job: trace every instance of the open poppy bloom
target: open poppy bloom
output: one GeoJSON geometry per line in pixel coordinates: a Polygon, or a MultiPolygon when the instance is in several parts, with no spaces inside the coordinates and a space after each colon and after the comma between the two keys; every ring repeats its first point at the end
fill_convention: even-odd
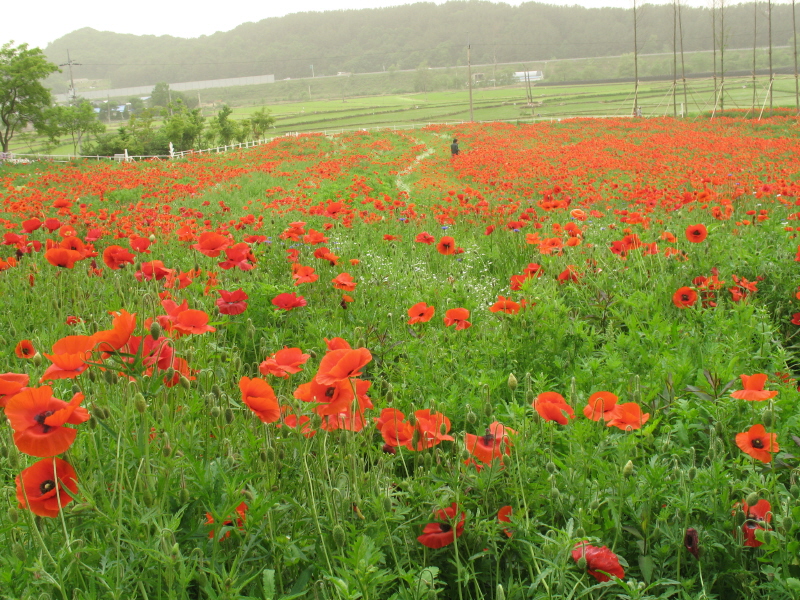
{"type": "Polygon", "coordinates": [[[90,356],[90,351],[96,346],[94,336],[85,336],[80,335],[64,337],[53,344],[52,348],[53,354],[43,354],[53,363],[49,366],[41,377],[40,382],[51,380],[75,378],[88,368],[86,362],[90,356]]]}
{"type": "Polygon", "coordinates": [[[521,307],[519,303],[513,301],[509,298],[499,295],[498,296],[498,301],[489,308],[490,312],[496,313],[501,312],[508,314],[517,314],[520,310],[521,307]]]}
{"type": "Polygon", "coordinates": [[[430,245],[436,242],[435,238],[426,232],[421,232],[415,237],[415,242],[430,245]]]}
{"type": "Polygon", "coordinates": [[[109,353],[119,350],[128,343],[136,326],[136,313],[131,314],[125,308],[119,311],[110,313],[114,315],[112,322],[112,329],[98,331],[92,336],[92,342],[100,352],[109,353]]]}
{"type": "Polygon", "coordinates": [[[456,247],[454,238],[450,236],[443,236],[437,245],[437,250],[440,254],[447,255],[451,255],[456,253],[456,247]]]}
{"type": "Polygon", "coordinates": [[[696,303],[698,296],[696,290],[685,286],[678,289],[674,294],[672,298],[673,304],[678,308],[684,309],[692,306],[696,303]]]}
{"type": "Polygon", "coordinates": [[[365,348],[358,348],[356,349],[346,349],[329,351],[321,361],[315,379],[320,383],[324,385],[330,385],[336,382],[353,377],[359,377],[362,373],[362,369],[372,360],[372,356],[369,350],[365,348]]]}
{"type": "MultiPolygon", "coordinates": [[[[241,502],[236,508],[235,510],[238,516],[235,521],[231,518],[222,522],[223,527],[232,527],[235,525],[240,531],[244,531],[244,520],[249,506],[244,502],[241,502]]],[[[215,521],[211,513],[207,512],[205,525],[213,525],[215,521]]],[[[216,532],[213,528],[209,534],[209,539],[214,539],[216,532]]],[[[227,531],[220,539],[221,540],[227,539],[230,535],[231,531],[227,531]]]]}
{"type": "Polygon", "coordinates": [[[458,522],[454,523],[458,510],[458,506],[455,502],[449,507],[435,511],[436,518],[443,522],[428,523],[425,527],[422,534],[417,538],[420,543],[432,549],[438,549],[453,543],[456,537],[460,537],[463,533],[465,520],[465,513],[461,512],[458,518],[458,522]],[[452,527],[455,523],[455,529],[452,527]]]}
{"type": "Polygon", "coordinates": [[[264,375],[273,375],[280,378],[288,378],[290,374],[298,373],[302,370],[301,366],[310,358],[310,354],[304,354],[300,348],[291,348],[286,347],[278,351],[262,362],[259,366],[259,371],[264,375]]]}
{"type": "Polygon", "coordinates": [[[16,495],[20,508],[26,508],[38,516],[53,518],[57,516],[61,508],[72,501],[71,494],[78,493],[77,476],[70,464],[59,458],[48,458],[37,462],[22,471],[20,475],[16,477],[16,495]]]}
{"type": "Polygon", "coordinates": [[[53,397],[51,387],[44,386],[39,388],[26,388],[8,399],[5,409],[5,413],[14,432],[14,441],[20,452],[39,457],[50,457],[65,452],[73,443],[77,434],[77,429],[63,427],[67,423],[77,425],[87,421],[90,417],[87,410],[79,406],[85,397],[82,393],[75,394],[69,403],[53,397]]]}
{"type": "Polygon", "coordinates": [[[280,420],[280,409],[277,398],[272,387],[265,381],[259,378],[249,378],[243,376],[239,382],[239,386],[242,396],[242,400],[256,415],[263,423],[272,423],[280,420]]]}
{"type": "Polygon", "coordinates": [[[118,270],[126,264],[132,264],[136,261],[135,256],[126,249],[117,245],[111,245],[106,248],[103,253],[103,261],[109,269],[118,270]]]}
{"type": "Polygon", "coordinates": [[[605,421],[612,419],[612,413],[617,406],[618,397],[610,392],[600,391],[591,395],[586,406],[583,410],[583,414],[588,418],[594,421],[602,420],[605,421]]]}
{"type": "Polygon", "coordinates": [[[465,436],[465,443],[467,451],[476,459],[482,463],[487,464],[491,464],[494,459],[498,459],[502,465],[502,455],[510,455],[510,447],[512,444],[508,434],[515,434],[515,431],[495,421],[486,430],[486,434],[482,436],[466,433],[465,436]]]}
{"type": "Polygon", "coordinates": [[[649,419],[650,413],[642,414],[641,408],[636,402],[628,402],[630,403],[619,404],[614,407],[606,423],[608,427],[616,427],[624,431],[638,430],[649,419]]]}
{"type": "Polygon", "coordinates": [[[18,358],[27,359],[31,359],[36,353],[34,346],[30,340],[22,340],[15,346],[15,354],[18,358]]]}
{"type": "Polygon", "coordinates": [[[315,269],[312,267],[299,265],[299,263],[292,264],[292,278],[295,280],[293,285],[298,286],[305,283],[312,283],[318,280],[319,275],[315,273],[315,269]]]}
{"type": "Polygon", "coordinates": [[[764,543],[757,540],[755,534],[756,530],[767,530],[766,525],[771,522],[772,517],[771,506],[769,502],[764,499],[760,499],[757,503],[749,507],[746,501],[742,501],[741,505],[737,504],[734,509],[740,507],[745,515],[746,519],[742,526],[742,530],[744,537],[744,545],[750,547],[759,547],[764,543]]]}
{"type": "Polygon", "coordinates": [[[29,376],[26,374],[4,373],[0,375],[0,407],[4,407],[8,399],[25,388],[28,384],[29,380],[29,376]]]}
{"type": "Polygon", "coordinates": [[[231,245],[231,240],[228,238],[215,232],[206,232],[199,235],[198,242],[190,247],[211,258],[216,258],[226,248],[231,245]]]}
{"type": "Polygon", "coordinates": [[[45,253],[45,258],[51,265],[63,268],[72,269],[75,263],[85,258],[80,252],[64,248],[57,247],[49,249],[45,253]]]}
{"type": "Polygon", "coordinates": [[[583,557],[586,562],[587,572],[600,582],[610,581],[611,577],[624,578],[624,570],[620,564],[617,556],[606,546],[596,547],[585,542],[579,542],[574,548],[572,552],[573,559],[577,562],[583,557]]]}
{"type": "Polygon", "coordinates": [[[470,311],[463,308],[454,308],[446,311],[444,319],[444,324],[448,327],[454,325],[456,330],[461,330],[469,328],[472,324],[467,320],[470,315],[470,311]]]}
{"type": "Polygon", "coordinates": [[[707,230],[704,224],[697,224],[689,226],[686,230],[686,236],[687,240],[693,243],[701,243],[706,239],[707,235],[707,230]]]}
{"type": "Polygon", "coordinates": [[[243,271],[249,271],[255,268],[256,259],[249,245],[244,242],[240,242],[224,249],[226,260],[218,263],[221,268],[225,270],[229,270],[234,268],[238,268],[243,271]]]}
{"type": "Polygon", "coordinates": [[[538,395],[533,404],[533,407],[542,418],[546,421],[554,421],[562,425],[566,425],[570,419],[574,419],[575,417],[573,408],[567,404],[563,396],[555,392],[545,392],[538,395]]]}
{"type": "Polygon", "coordinates": [[[272,299],[272,304],[279,309],[288,311],[300,307],[306,306],[307,302],[303,296],[300,296],[295,293],[281,293],[272,299]]]}
{"type": "Polygon", "coordinates": [[[234,291],[217,290],[221,297],[217,299],[215,303],[218,307],[220,314],[232,316],[242,314],[247,308],[248,295],[240,288],[234,291]]]}
{"type": "Polygon", "coordinates": [[[357,285],[357,283],[353,281],[353,277],[347,273],[342,273],[332,280],[334,288],[339,289],[345,291],[354,291],[357,285]]]}
{"type": "Polygon", "coordinates": [[[762,462],[768,463],[772,461],[772,453],[776,453],[780,450],[776,439],[777,433],[766,433],[764,426],[760,424],[755,424],[746,432],[738,433],[735,439],[738,447],[753,458],[762,462]]]}
{"type": "Polygon", "coordinates": [[[740,375],[743,389],[735,391],[730,394],[732,398],[748,400],[749,401],[763,401],[774,397],[779,393],[776,391],[763,390],[768,377],[766,374],[758,373],[750,376],[743,374],[740,375]]]}
{"type": "Polygon", "coordinates": [[[560,285],[567,282],[579,282],[581,275],[577,271],[577,267],[574,265],[569,265],[558,275],[557,280],[560,285]]]}
{"type": "Polygon", "coordinates": [[[209,315],[203,311],[194,309],[186,309],[177,313],[172,323],[172,330],[182,334],[193,334],[197,335],[209,332],[214,332],[217,330],[208,324],[209,319],[209,315]]]}
{"type": "Polygon", "coordinates": [[[408,324],[422,323],[430,321],[435,312],[435,306],[429,306],[424,302],[419,302],[408,309],[407,313],[409,317],[408,324]]]}

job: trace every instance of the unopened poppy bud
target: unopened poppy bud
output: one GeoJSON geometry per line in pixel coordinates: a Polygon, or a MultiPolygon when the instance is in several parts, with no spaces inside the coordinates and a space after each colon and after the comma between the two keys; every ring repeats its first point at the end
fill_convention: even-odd
{"type": "Polygon", "coordinates": [[[555,464],[551,461],[547,463],[546,463],[545,467],[548,472],[552,474],[557,470],[557,468],[555,464]]]}
{"type": "Polygon", "coordinates": [[[96,418],[101,420],[105,419],[105,413],[102,407],[96,406],[94,406],[91,410],[92,415],[96,418]]]}
{"type": "Polygon", "coordinates": [[[77,384],[73,384],[72,389],[72,393],[74,394],[81,393],[81,388],[77,384]]]}
{"type": "Polygon", "coordinates": [[[160,324],[156,320],[150,324],[150,335],[153,340],[157,340],[161,337],[162,331],[160,324]]]}
{"type": "Polygon", "coordinates": [[[428,590],[427,596],[427,600],[437,600],[438,596],[437,591],[432,588],[428,590]]]}
{"type": "Polygon", "coordinates": [[[593,511],[594,511],[598,510],[600,506],[600,502],[596,499],[589,504],[589,509],[593,511]]]}
{"type": "Polygon", "coordinates": [[[134,406],[137,412],[141,414],[145,412],[147,408],[147,404],[144,397],[141,393],[137,393],[134,397],[134,406]]]}
{"type": "Polygon", "coordinates": [[[746,498],[746,503],[751,507],[758,503],[759,500],[759,496],[757,492],[751,492],[746,498]]]}
{"type": "Polygon", "coordinates": [[[234,355],[231,359],[231,364],[232,370],[237,371],[241,370],[241,365],[242,365],[240,357],[238,355],[234,355]]]}
{"type": "Polygon", "coordinates": [[[507,384],[509,388],[512,393],[516,390],[518,386],[518,382],[516,378],[513,373],[510,373],[507,382],[507,384]]]}
{"type": "Polygon", "coordinates": [[[746,515],[741,510],[737,510],[734,516],[734,522],[736,526],[737,527],[741,527],[744,523],[746,519],[746,515]]]}
{"type": "Polygon", "coordinates": [[[696,477],[697,473],[697,471],[696,467],[692,467],[688,470],[687,475],[687,477],[689,481],[693,481],[696,477]]]}
{"type": "Polygon", "coordinates": [[[170,554],[173,561],[177,561],[180,557],[180,550],[179,545],[180,544],[176,543],[172,546],[171,552],[170,554]]]}
{"type": "Polygon", "coordinates": [[[272,448],[271,446],[266,449],[267,459],[268,462],[275,462],[277,456],[275,451],[273,447],[272,448]]]}
{"type": "Polygon", "coordinates": [[[219,400],[222,394],[220,386],[216,384],[213,384],[211,388],[211,392],[213,395],[215,399],[219,400]]]}
{"type": "Polygon", "coordinates": [[[629,460],[625,465],[623,468],[622,473],[624,477],[628,477],[632,475],[634,470],[634,466],[632,462],[632,461],[629,460]]]}
{"type": "Polygon", "coordinates": [[[578,568],[581,570],[585,570],[587,567],[587,561],[585,557],[581,556],[576,563],[578,568]]]}
{"type": "Polygon", "coordinates": [[[536,394],[532,391],[534,390],[527,390],[526,393],[525,400],[528,404],[533,405],[535,401],[536,397],[536,394]]]}
{"type": "Polygon", "coordinates": [[[230,408],[226,408],[224,412],[224,416],[225,420],[228,424],[232,423],[234,419],[234,414],[232,409],[230,408]]]}
{"type": "Polygon", "coordinates": [[[13,507],[12,507],[8,509],[8,517],[10,522],[13,523],[17,523],[19,519],[19,513],[17,509],[13,507]]]}
{"type": "Polygon", "coordinates": [[[150,242],[155,242],[156,240],[156,236],[154,234],[150,234],[149,238],[148,238],[150,242]]]}
{"type": "Polygon", "coordinates": [[[190,496],[187,488],[184,486],[185,487],[181,487],[179,494],[179,501],[181,505],[185,505],[186,504],[190,501],[190,496]]]}
{"type": "Polygon", "coordinates": [[[208,580],[206,575],[204,571],[200,570],[202,571],[198,571],[195,575],[195,580],[201,587],[205,587],[208,583],[208,580]]]}
{"type": "Polygon", "coordinates": [[[795,498],[800,498],[800,485],[796,484],[795,484],[791,486],[790,491],[795,498]]]}
{"type": "Polygon", "coordinates": [[[37,367],[41,365],[43,360],[41,354],[37,351],[32,358],[33,365],[37,366],[37,367]]]}
{"type": "Polygon", "coordinates": [[[215,406],[211,408],[210,413],[211,417],[216,419],[220,417],[221,412],[220,408],[216,406],[215,406]]]}
{"type": "Polygon", "coordinates": [[[246,328],[246,332],[248,336],[248,337],[252,338],[254,337],[256,333],[256,329],[251,319],[249,318],[247,319],[246,328]]]}
{"type": "Polygon", "coordinates": [[[341,548],[346,545],[346,535],[342,525],[336,524],[332,530],[332,537],[335,545],[341,548]]]}
{"type": "Polygon", "coordinates": [[[15,557],[21,562],[27,562],[27,558],[25,548],[20,543],[16,542],[12,544],[12,552],[15,557]]]}
{"type": "Polygon", "coordinates": [[[467,449],[464,449],[461,453],[461,459],[464,461],[468,461],[471,457],[471,455],[467,449]]]}
{"type": "Polygon", "coordinates": [[[575,529],[574,536],[576,539],[582,540],[586,537],[586,533],[584,529],[581,527],[579,527],[575,529]]]}
{"type": "Polygon", "coordinates": [[[466,419],[469,424],[475,424],[477,420],[477,415],[470,409],[466,416],[466,419]]]}
{"type": "Polygon", "coordinates": [[[506,596],[502,584],[497,584],[495,598],[495,600],[505,600],[506,596]]]}
{"type": "Polygon", "coordinates": [[[774,414],[772,410],[767,409],[762,412],[762,422],[765,427],[771,427],[774,423],[774,414]]]}
{"type": "Polygon", "coordinates": [[[95,370],[91,369],[90,369],[86,372],[88,373],[88,377],[90,381],[95,382],[97,378],[97,374],[95,370]]]}
{"type": "Polygon", "coordinates": [[[391,512],[393,508],[393,506],[391,498],[387,496],[386,495],[383,499],[382,504],[384,512],[391,512]]]}
{"type": "Polygon", "coordinates": [[[116,374],[109,370],[105,370],[103,375],[106,382],[110,385],[114,385],[116,382],[116,374]]]}
{"type": "Polygon", "coordinates": [[[487,401],[485,405],[484,406],[484,412],[485,416],[490,418],[493,414],[494,409],[491,403],[487,401]]]}
{"type": "Polygon", "coordinates": [[[262,449],[259,453],[259,460],[262,462],[266,463],[268,458],[267,455],[266,451],[262,449]]]}
{"type": "Polygon", "coordinates": [[[558,500],[561,496],[560,492],[557,487],[552,487],[550,495],[552,500],[558,500]]]}
{"type": "Polygon", "coordinates": [[[785,533],[790,533],[794,525],[793,520],[790,516],[785,516],[782,521],[783,528],[785,533]]]}
{"type": "Polygon", "coordinates": [[[412,436],[412,448],[416,449],[418,447],[420,440],[420,436],[421,438],[420,432],[418,428],[415,428],[415,430],[412,436]]]}
{"type": "Polygon", "coordinates": [[[171,456],[172,452],[173,451],[171,446],[169,445],[165,445],[162,449],[162,454],[165,458],[169,458],[171,456]]]}
{"type": "Polygon", "coordinates": [[[187,390],[191,388],[191,380],[189,380],[186,376],[182,375],[181,376],[179,382],[179,384],[182,388],[187,390]]]}

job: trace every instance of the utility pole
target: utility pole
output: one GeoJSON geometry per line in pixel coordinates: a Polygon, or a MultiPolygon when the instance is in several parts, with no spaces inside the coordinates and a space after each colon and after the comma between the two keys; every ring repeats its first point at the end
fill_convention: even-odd
{"type": "Polygon", "coordinates": [[[469,32],[467,32],[468,38],[468,73],[469,93],[470,115],[470,122],[473,122],[473,100],[472,87],[471,64],[471,45],[469,39],[469,32]]]}
{"type": "Polygon", "coordinates": [[[795,85],[796,107],[797,114],[800,114],[800,85],[798,81],[798,70],[797,51],[796,32],[795,5],[795,0],[792,0],[792,9],[793,31],[793,47],[794,67],[795,85]]]}
{"type": "Polygon", "coordinates": [[[315,76],[314,70],[314,66],[312,63],[310,66],[312,73],[312,78],[316,77],[315,76]]]}
{"type": "Polygon", "coordinates": [[[680,42],[681,65],[683,90],[684,100],[682,113],[681,117],[686,117],[688,114],[689,105],[688,104],[687,87],[686,83],[684,54],[683,43],[682,18],[681,2],[678,0],[677,9],[678,7],[678,23],[680,42]]]}
{"type": "Polygon", "coordinates": [[[770,116],[772,116],[773,108],[773,76],[772,53],[772,30],[771,7],[772,5],[771,0],[768,0],[768,23],[769,45],[769,74],[770,78],[769,89],[769,94],[770,116]]]}
{"type": "Polygon", "coordinates": [[[673,118],[677,117],[676,97],[677,75],[677,11],[676,0],[673,0],[673,84],[672,91],[673,113],[673,118]]]}
{"type": "Polygon", "coordinates": [[[637,116],[639,108],[638,103],[638,51],[637,28],[636,0],[633,0],[633,9],[634,31],[634,76],[635,80],[634,95],[634,116],[637,116]]]}
{"type": "Polygon", "coordinates": [[[496,64],[497,66],[496,57],[496,44],[493,49],[493,59],[494,63],[493,68],[493,72],[494,88],[498,87],[497,86],[496,77],[496,64]]]}
{"type": "Polygon", "coordinates": [[[71,100],[73,103],[76,98],[76,91],[75,89],[72,68],[73,65],[78,66],[82,63],[77,63],[72,61],[70,57],[69,50],[67,50],[68,58],[67,63],[61,64],[60,63],[59,67],[68,66],[69,70],[70,78],[70,89],[68,93],[68,97],[71,92],[71,100]]]}
{"type": "Polygon", "coordinates": [[[754,1],[754,15],[753,22],[754,26],[753,49],[752,80],[753,89],[751,110],[755,111],[756,103],[756,59],[757,37],[757,25],[758,3],[754,1]]]}
{"type": "Polygon", "coordinates": [[[111,123],[111,111],[110,98],[107,94],[107,116],[109,124],[111,123]]]}

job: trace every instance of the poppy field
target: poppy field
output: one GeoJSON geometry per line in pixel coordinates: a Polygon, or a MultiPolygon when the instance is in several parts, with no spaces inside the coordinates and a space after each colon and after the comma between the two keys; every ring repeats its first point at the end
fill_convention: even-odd
{"type": "Polygon", "coordinates": [[[419,130],[282,137],[257,148],[168,162],[0,166],[0,447],[0,599],[326,599],[355,600],[651,598],[800,599],[800,160],[800,134],[794,116],[757,121],[726,118],[712,120],[569,120],[531,125],[477,124],[419,130]],[[458,137],[462,154],[450,158],[451,138],[458,137]]]}

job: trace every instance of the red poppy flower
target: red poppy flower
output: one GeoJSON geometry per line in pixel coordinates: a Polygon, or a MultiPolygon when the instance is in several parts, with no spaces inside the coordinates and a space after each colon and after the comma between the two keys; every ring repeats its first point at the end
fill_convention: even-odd
{"type": "MultiPolygon", "coordinates": [[[[510,517],[513,511],[512,506],[509,505],[501,507],[498,511],[497,516],[498,521],[502,523],[510,523],[511,521],[510,517]]],[[[513,534],[511,530],[507,528],[503,528],[503,531],[507,537],[511,538],[513,534]]]]}
{"type": "Polygon", "coordinates": [[[242,400],[256,415],[263,423],[272,423],[280,420],[280,409],[277,398],[272,387],[265,381],[259,378],[240,377],[239,386],[242,396],[242,400]]]}
{"type": "Polygon", "coordinates": [[[461,330],[469,328],[472,324],[467,320],[470,315],[470,311],[463,308],[455,308],[447,310],[444,319],[444,324],[448,327],[455,324],[455,330],[461,330]]]}
{"type": "Polygon", "coordinates": [[[45,253],[45,258],[51,265],[63,268],[72,269],[75,263],[83,259],[84,257],[80,252],[63,248],[57,247],[49,249],[45,253]]]}
{"type": "Polygon", "coordinates": [[[71,494],[78,494],[77,476],[70,464],[59,458],[48,459],[37,462],[22,471],[20,475],[16,477],[16,495],[20,508],[27,508],[37,516],[55,518],[62,507],[72,501],[71,494]]]}
{"type": "Polygon", "coordinates": [[[413,450],[412,444],[413,436],[415,431],[414,426],[406,421],[404,413],[394,408],[384,408],[379,417],[375,418],[376,427],[381,434],[386,445],[393,447],[403,446],[413,450]]]}
{"type": "Polygon", "coordinates": [[[217,292],[222,296],[215,301],[218,307],[220,314],[228,315],[232,316],[242,314],[247,308],[248,295],[240,288],[234,291],[229,291],[218,289],[217,292]]]}
{"type": "Polygon", "coordinates": [[[559,274],[557,278],[559,284],[562,284],[566,282],[579,282],[581,275],[577,271],[575,265],[568,265],[566,269],[559,274]]]}
{"type": "Polygon", "coordinates": [[[245,271],[249,271],[255,268],[256,259],[248,244],[244,242],[241,242],[224,249],[226,260],[218,263],[221,268],[225,270],[229,270],[235,268],[245,271]]]}
{"type": "Polygon", "coordinates": [[[419,302],[408,309],[407,313],[410,318],[408,324],[422,323],[430,321],[435,312],[435,306],[429,306],[424,302],[419,302]]]}
{"type": "Polygon", "coordinates": [[[689,528],[685,531],[684,540],[684,546],[695,558],[699,560],[699,538],[697,530],[693,528],[689,528]]]}
{"type": "Polygon", "coordinates": [[[291,348],[285,347],[262,362],[259,366],[259,371],[264,375],[273,375],[280,378],[288,378],[290,374],[298,373],[302,370],[301,366],[310,358],[310,354],[304,354],[300,348],[291,348]]]}
{"type": "Polygon", "coordinates": [[[598,548],[585,542],[579,542],[574,548],[572,552],[572,557],[577,562],[583,557],[586,562],[586,566],[588,573],[594,577],[600,582],[610,581],[611,577],[624,578],[624,571],[617,556],[608,548],[604,546],[598,548]]]}
{"type": "Polygon", "coordinates": [[[486,434],[482,436],[466,433],[465,436],[465,442],[466,450],[476,459],[482,463],[487,464],[491,464],[494,459],[498,459],[502,465],[502,455],[510,455],[510,447],[512,444],[508,434],[515,434],[515,431],[495,421],[486,430],[486,434]]]}
{"type": "Polygon", "coordinates": [[[4,373],[0,375],[0,408],[5,406],[8,399],[25,388],[28,384],[29,380],[29,376],[26,374],[4,373]]]}
{"type": "Polygon", "coordinates": [[[641,408],[636,402],[630,402],[615,406],[608,418],[606,425],[610,427],[616,427],[624,431],[639,430],[642,425],[648,421],[650,414],[648,413],[642,414],[641,408]]]}
{"type": "Polygon", "coordinates": [[[37,230],[43,225],[39,218],[33,217],[22,222],[23,231],[27,234],[31,233],[37,230]]]}
{"type": "Polygon", "coordinates": [[[228,238],[215,232],[204,232],[198,237],[198,242],[190,247],[209,257],[214,258],[218,257],[221,252],[231,244],[231,240],[228,238]]]}
{"type": "Polygon", "coordinates": [[[287,406],[281,407],[282,417],[281,421],[275,425],[279,428],[284,425],[292,429],[296,429],[300,428],[300,433],[307,438],[312,438],[317,432],[311,428],[310,421],[310,417],[306,415],[299,416],[291,412],[291,407],[287,406]]]}
{"type": "Polygon", "coordinates": [[[563,396],[555,392],[545,392],[538,395],[533,404],[533,407],[542,418],[546,421],[554,421],[562,425],[566,425],[570,419],[574,419],[575,417],[573,408],[567,404],[563,396]]]}
{"type": "Polygon", "coordinates": [[[89,413],[79,406],[85,397],[82,393],[75,394],[69,403],[53,397],[51,387],[45,386],[38,388],[26,388],[8,399],[5,409],[5,413],[14,432],[14,441],[21,452],[38,457],[48,457],[63,453],[72,445],[77,434],[77,429],[63,427],[67,423],[76,425],[89,420],[89,413]]]}
{"type": "Polygon", "coordinates": [[[69,317],[68,315],[65,321],[68,326],[74,326],[84,321],[81,318],[76,316],[70,315],[69,317]]]}
{"type": "Polygon", "coordinates": [[[451,255],[456,253],[456,247],[454,238],[450,236],[443,236],[437,245],[437,250],[440,254],[447,255],[451,255]]]}
{"type": "Polygon", "coordinates": [[[117,270],[127,264],[132,264],[136,261],[135,256],[126,249],[117,245],[113,245],[106,248],[103,253],[103,260],[107,267],[113,270],[117,270]]]}
{"type": "Polygon", "coordinates": [[[767,530],[766,524],[770,523],[772,519],[771,505],[766,499],[760,499],[757,503],[750,507],[745,500],[740,503],[733,508],[741,508],[745,515],[746,519],[742,526],[742,530],[744,537],[744,545],[750,547],[759,547],[764,543],[757,540],[755,534],[756,530],[767,530]]]}
{"type": "Polygon", "coordinates": [[[767,463],[772,462],[772,454],[780,451],[779,446],[776,439],[777,433],[766,433],[764,426],[760,424],[755,424],[746,432],[738,433],[735,438],[737,446],[743,451],[755,459],[767,463]]]}
{"type": "Polygon", "coordinates": [[[329,351],[323,358],[319,366],[318,372],[315,378],[320,383],[324,385],[330,385],[336,382],[353,377],[361,376],[363,367],[372,360],[372,356],[369,350],[365,348],[358,348],[356,349],[346,349],[329,351]]]}
{"type": "Polygon", "coordinates": [[[421,232],[415,237],[415,242],[430,245],[436,242],[435,238],[426,232],[421,232]]]}
{"type": "Polygon", "coordinates": [[[192,334],[197,335],[209,332],[214,332],[217,330],[208,324],[209,319],[209,315],[203,311],[194,309],[187,309],[179,312],[175,318],[171,329],[182,334],[192,334]]]}
{"type": "MultiPolygon", "coordinates": [[[[236,526],[240,531],[244,531],[244,520],[249,507],[245,502],[241,502],[236,508],[235,510],[238,516],[235,520],[231,519],[226,520],[222,522],[223,527],[231,527],[236,526]]],[[[205,525],[213,525],[215,521],[211,513],[207,512],[205,525]]],[[[209,533],[209,539],[214,539],[216,532],[213,528],[209,533]]],[[[231,531],[227,531],[220,539],[221,540],[227,539],[230,535],[231,531]]]]}
{"type": "Polygon", "coordinates": [[[702,224],[690,225],[686,230],[686,236],[687,240],[693,243],[699,243],[703,242],[706,238],[708,233],[705,225],[702,224]]]}
{"type": "Polygon", "coordinates": [[[159,260],[153,260],[153,261],[142,263],[139,270],[134,273],[136,279],[141,282],[142,280],[149,281],[155,278],[158,281],[175,274],[175,270],[164,267],[163,262],[159,260]]]}
{"type": "Polygon", "coordinates": [[[763,401],[774,397],[779,393],[776,391],[763,390],[768,377],[766,374],[758,373],[750,376],[743,374],[740,375],[743,389],[735,391],[730,394],[732,398],[748,400],[749,401],[763,401]]]}
{"type": "Polygon", "coordinates": [[[92,336],[92,342],[98,351],[106,353],[111,353],[120,349],[127,344],[132,335],[136,325],[136,313],[131,314],[125,308],[117,312],[113,312],[112,329],[98,331],[92,336]]]}
{"type": "Polygon", "coordinates": [[[304,283],[313,283],[319,279],[319,275],[315,273],[315,268],[308,266],[303,266],[295,263],[292,267],[292,278],[295,280],[293,285],[298,286],[304,283]]]}
{"type": "Polygon", "coordinates": [[[417,538],[420,543],[432,549],[438,549],[453,543],[456,537],[460,537],[463,533],[465,521],[465,513],[462,511],[458,517],[458,522],[454,523],[458,510],[458,505],[454,502],[447,508],[435,511],[436,518],[443,522],[428,523],[425,527],[422,534],[417,538]],[[455,523],[455,529],[452,528],[455,523]]]}
{"type": "Polygon", "coordinates": [[[678,289],[674,294],[672,298],[673,304],[680,309],[684,309],[692,306],[696,303],[698,296],[696,290],[685,286],[678,289]]]}
{"type": "Polygon", "coordinates": [[[44,354],[53,364],[47,368],[41,378],[40,382],[51,380],[75,378],[88,368],[86,362],[89,358],[90,352],[94,347],[96,342],[93,336],[67,336],[54,343],[52,347],[53,354],[44,354]]]}
{"type": "Polygon", "coordinates": [[[498,301],[489,308],[490,312],[496,313],[501,312],[508,314],[516,314],[520,311],[521,305],[505,297],[498,294],[498,301]]]}
{"type": "Polygon", "coordinates": [[[354,291],[357,285],[357,283],[353,281],[353,277],[347,273],[342,273],[332,280],[334,288],[339,289],[345,291],[354,291]]]}
{"type": "Polygon", "coordinates": [[[800,325],[800,313],[794,313],[792,318],[791,323],[795,325],[800,325]]]}
{"type": "Polygon", "coordinates": [[[15,354],[18,358],[27,359],[31,359],[37,353],[31,341],[26,339],[27,340],[22,340],[16,345],[15,350],[15,354]]]}
{"type": "Polygon", "coordinates": [[[588,418],[596,422],[601,419],[605,421],[611,418],[611,414],[616,407],[618,397],[612,393],[604,391],[600,391],[591,395],[586,406],[583,410],[583,414],[588,418]]]}

